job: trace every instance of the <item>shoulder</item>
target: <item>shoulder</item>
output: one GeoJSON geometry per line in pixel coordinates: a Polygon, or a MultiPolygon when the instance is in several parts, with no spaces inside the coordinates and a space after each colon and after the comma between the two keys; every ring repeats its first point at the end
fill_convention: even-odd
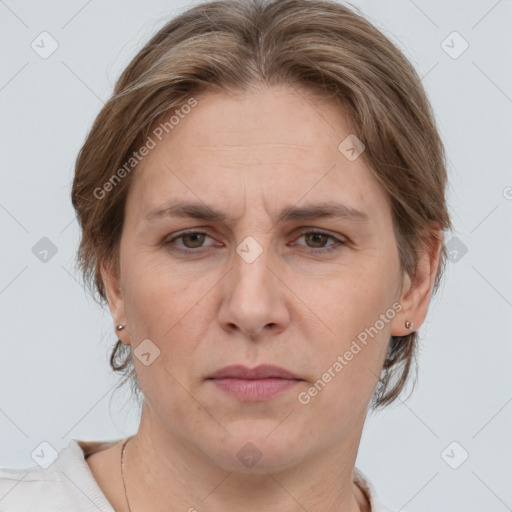
{"type": "Polygon", "coordinates": [[[53,458],[40,466],[36,465],[23,469],[0,469],[0,511],[17,512],[54,512],[63,511],[86,512],[91,511],[114,512],[96,482],[84,458],[88,450],[113,444],[115,442],[94,442],[80,441],[72,439],[68,446],[55,453],[53,458]]]}
{"type": "Polygon", "coordinates": [[[365,493],[369,500],[371,508],[371,512],[394,512],[388,508],[382,503],[377,495],[376,490],[366,475],[360,470],[356,467],[354,470],[354,480],[358,485],[365,493]]]}
{"type": "Polygon", "coordinates": [[[53,506],[56,511],[62,500],[62,482],[61,477],[54,470],[43,470],[37,466],[22,470],[0,469],[0,510],[5,510],[11,512],[20,512],[28,510],[35,512],[52,509],[53,506]]]}

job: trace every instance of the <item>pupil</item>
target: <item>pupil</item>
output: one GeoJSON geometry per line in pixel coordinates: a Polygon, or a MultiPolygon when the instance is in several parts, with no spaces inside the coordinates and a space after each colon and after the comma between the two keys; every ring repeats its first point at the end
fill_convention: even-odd
{"type": "Polygon", "coordinates": [[[317,239],[312,241],[314,242],[312,243],[318,243],[319,241],[321,245],[321,237],[326,236],[320,233],[314,233],[310,235],[312,239],[313,237],[317,239]],[[317,240],[319,239],[315,237],[320,237],[320,240],[317,240]]]}
{"type": "Polygon", "coordinates": [[[199,242],[199,246],[202,241],[202,238],[200,237],[204,237],[204,235],[200,233],[192,233],[194,234],[189,234],[185,235],[185,239],[192,239],[192,245],[193,245],[195,241],[196,243],[199,242]]]}

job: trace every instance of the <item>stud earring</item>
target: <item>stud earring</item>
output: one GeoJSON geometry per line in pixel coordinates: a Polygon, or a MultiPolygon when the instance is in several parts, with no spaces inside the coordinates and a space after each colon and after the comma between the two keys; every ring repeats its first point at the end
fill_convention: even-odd
{"type": "Polygon", "coordinates": [[[120,331],[120,330],[124,329],[125,325],[126,324],[122,325],[120,324],[116,326],[116,330],[120,331]]]}
{"type": "Polygon", "coordinates": [[[406,321],[405,323],[405,327],[408,329],[412,329],[413,325],[413,323],[409,321],[406,321]]]}

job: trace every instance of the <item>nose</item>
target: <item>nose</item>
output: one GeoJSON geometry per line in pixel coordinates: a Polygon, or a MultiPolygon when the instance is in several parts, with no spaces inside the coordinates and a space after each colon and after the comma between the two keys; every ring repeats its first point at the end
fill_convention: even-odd
{"type": "MultiPolygon", "coordinates": [[[[258,238],[258,244],[262,251],[254,260],[245,257],[243,250],[233,254],[233,267],[223,281],[222,302],[219,312],[219,321],[223,329],[230,332],[239,331],[254,339],[278,333],[284,330],[290,321],[290,315],[286,304],[287,288],[282,278],[279,264],[270,252],[270,248],[258,238]]],[[[250,250],[255,250],[253,245],[250,250]]]]}

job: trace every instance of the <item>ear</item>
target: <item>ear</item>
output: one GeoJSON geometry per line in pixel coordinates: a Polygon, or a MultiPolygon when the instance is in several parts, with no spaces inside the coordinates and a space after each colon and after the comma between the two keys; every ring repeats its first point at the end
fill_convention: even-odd
{"type": "Polygon", "coordinates": [[[125,344],[130,344],[128,332],[126,325],[126,313],[124,296],[121,288],[119,274],[117,268],[112,264],[106,264],[102,263],[100,267],[101,276],[104,284],[108,299],[109,308],[114,321],[114,327],[117,337],[125,344]],[[125,328],[117,331],[116,326],[120,324],[125,325],[125,328]]]}
{"type": "Polygon", "coordinates": [[[440,251],[443,238],[441,230],[436,230],[431,234],[429,239],[423,244],[418,263],[416,275],[411,277],[407,273],[404,277],[401,293],[399,301],[402,306],[402,310],[395,317],[392,324],[391,334],[394,336],[404,336],[409,334],[420,327],[426,318],[430,301],[439,264],[440,251]],[[412,329],[408,329],[404,326],[406,321],[413,323],[412,329]]]}

